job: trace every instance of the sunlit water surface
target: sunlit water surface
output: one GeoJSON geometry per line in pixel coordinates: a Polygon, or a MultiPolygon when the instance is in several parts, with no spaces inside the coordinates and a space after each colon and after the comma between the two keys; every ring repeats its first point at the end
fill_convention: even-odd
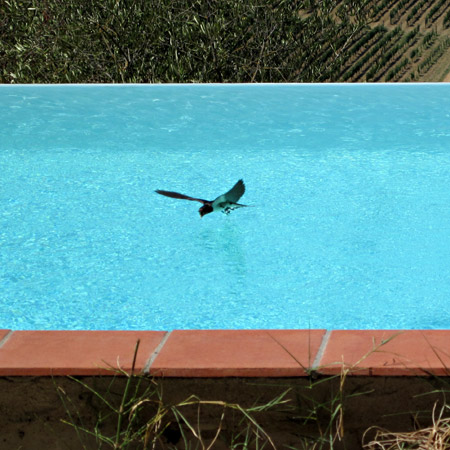
{"type": "Polygon", "coordinates": [[[91,86],[0,86],[0,328],[25,329],[147,329],[164,330],[194,328],[450,328],[450,86],[442,85],[269,85],[91,86]],[[235,211],[230,215],[212,214],[200,219],[197,210],[200,204],[158,196],[154,189],[167,189],[211,200],[228,189],[241,177],[248,188],[241,201],[254,207],[235,211]]]}

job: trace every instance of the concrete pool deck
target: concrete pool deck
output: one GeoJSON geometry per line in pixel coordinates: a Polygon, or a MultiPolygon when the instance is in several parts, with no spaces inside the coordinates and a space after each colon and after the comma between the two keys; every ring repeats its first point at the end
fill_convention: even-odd
{"type": "Polygon", "coordinates": [[[170,332],[158,331],[26,331],[0,330],[0,376],[79,376],[115,375],[114,368],[130,371],[136,342],[141,340],[134,371],[159,377],[204,378],[237,377],[305,377],[313,372],[323,375],[339,375],[345,367],[352,376],[450,376],[450,330],[175,330],[170,332]]]}

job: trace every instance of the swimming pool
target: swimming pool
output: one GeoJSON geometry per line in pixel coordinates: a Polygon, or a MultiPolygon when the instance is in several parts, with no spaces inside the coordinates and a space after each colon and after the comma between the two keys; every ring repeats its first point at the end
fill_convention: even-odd
{"type": "Polygon", "coordinates": [[[0,328],[25,329],[151,329],[155,330],[233,328],[450,328],[450,86],[445,84],[413,85],[366,85],[288,85],[0,86],[0,328]],[[160,188],[208,199],[227,191],[241,177],[248,187],[241,203],[255,205],[225,214],[210,214],[201,219],[197,211],[200,204],[162,197],[152,191],[160,188]]]}

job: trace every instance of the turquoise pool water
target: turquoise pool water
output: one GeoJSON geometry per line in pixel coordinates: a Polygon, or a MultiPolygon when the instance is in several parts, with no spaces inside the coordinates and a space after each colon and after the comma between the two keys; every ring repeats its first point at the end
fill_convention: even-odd
{"type": "Polygon", "coordinates": [[[245,85],[65,86],[0,86],[0,328],[41,329],[309,328],[450,328],[450,85],[245,85]],[[230,216],[211,214],[200,220],[197,203],[161,197],[152,191],[163,188],[211,200],[228,189],[241,177],[248,187],[242,201],[255,207],[233,211],[230,216]]]}

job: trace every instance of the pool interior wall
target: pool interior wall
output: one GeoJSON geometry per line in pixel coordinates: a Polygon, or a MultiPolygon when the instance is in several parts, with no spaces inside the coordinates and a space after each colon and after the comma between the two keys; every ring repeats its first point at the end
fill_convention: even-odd
{"type": "MultiPolygon", "coordinates": [[[[70,406],[77,409],[85,425],[93,430],[100,414],[109,413],[100,402],[95,401],[88,387],[110,399],[112,391],[116,401],[125,389],[126,378],[96,377],[82,377],[78,379],[87,386],[65,377],[44,377],[0,378],[0,408],[9,414],[0,414],[0,449],[24,448],[31,450],[41,450],[80,449],[80,439],[73,427],[62,423],[61,419],[68,420],[67,411],[62,404],[58,389],[74,402],[70,406]]],[[[318,428],[327,429],[329,423],[325,412],[307,426],[298,418],[310,414],[312,405],[337,406],[330,404],[330,398],[339,392],[340,378],[322,379],[311,388],[311,381],[304,378],[287,379],[265,378],[253,380],[239,378],[189,379],[172,378],[158,380],[163,391],[165,404],[175,404],[195,394],[202,400],[220,400],[249,407],[271,401],[290,387],[291,409],[281,408],[257,415],[258,422],[269,435],[278,449],[288,445],[292,448],[302,448],[305,436],[319,440],[318,428]]],[[[334,444],[334,449],[361,450],[364,432],[374,425],[393,431],[414,431],[419,423],[423,427],[432,425],[431,412],[435,403],[442,404],[443,394],[431,393],[433,383],[422,378],[404,377],[351,377],[346,380],[346,390],[358,395],[346,397],[344,403],[343,434],[334,444]]],[[[200,426],[204,440],[210,443],[222,413],[204,406],[200,419],[200,426]]],[[[164,433],[161,438],[161,449],[180,444],[175,428],[172,434],[164,433]]],[[[81,433],[83,444],[87,450],[98,450],[98,442],[81,433]]],[[[103,435],[114,436],[116,432],[115,425],[106,420],[100,430],[103,435]]],[[[194,412],[183,410],[187,420],[197,424],[197,407],[194,412]]],[[[230,447],[221,443],[220,439],[213,448],[226,450],[230,447]]],[[[367,443],[374,433],[370,433],[364,437],[367,443]]],[[[441,379],[442,384],[448,383],[450,378],[441,379]]]]}

